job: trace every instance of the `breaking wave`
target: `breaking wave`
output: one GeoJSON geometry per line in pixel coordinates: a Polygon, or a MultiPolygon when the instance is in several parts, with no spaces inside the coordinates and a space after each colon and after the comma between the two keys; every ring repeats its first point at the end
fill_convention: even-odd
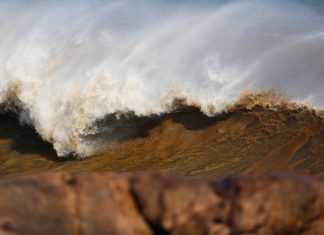
{"type": "Polygon", "coordinates": [[[239,99],[241,93],[247,90],[257,92],[273,89],[291,100],[311,103],[320,108],[324,107],[324,65],[324,15],[321,7],[293,1],[272,1],[268,0],[184,2],[167,1],[163,2],[145,0],[135,1],[128,0],[114,1],[0,1],[0,101],[3,111],[15,108],[23,122],[33,125],[42,138],[52,143],[59,156],[63,156],[73,153],[82,157],[88,156],[96,152],[96,143],[89,143],[84,137],[98,132],[97,122],[113,115],[117,119],[128,114],[136,116],[152,116],[174,111],[179,100],[186,105],[199,107],[206,115],[213,115],[222,111],[239,99]]]}

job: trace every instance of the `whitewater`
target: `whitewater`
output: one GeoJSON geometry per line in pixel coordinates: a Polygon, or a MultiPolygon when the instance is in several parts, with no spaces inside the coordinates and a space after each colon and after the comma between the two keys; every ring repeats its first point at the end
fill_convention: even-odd
{"type": "Polygon", "coordinates": [[[95,123],[110,115],[130,114],[137,116],[152,116],[174,111],[174,101],[181,99],[188,105],[198,106],[205,115],[215,115],[228,105],[236,101],[242,92],[247,90],[256,92],[273,89],[293,101],[311,103],[320,109],[324,107],[324,17],[322,5],[311,4],[300,1],[272,1],[268,0],[224,1],[133,1],[129,0],[109,1],[0,1],[0,99],[2,113],[14,109],[22,122],[32,125],[43,139],[52,143],[59,156],[74,154],[80,157],[89,156],[97,152],[96,143],[85,142],[83,137],[97,132],[95,123]]]}

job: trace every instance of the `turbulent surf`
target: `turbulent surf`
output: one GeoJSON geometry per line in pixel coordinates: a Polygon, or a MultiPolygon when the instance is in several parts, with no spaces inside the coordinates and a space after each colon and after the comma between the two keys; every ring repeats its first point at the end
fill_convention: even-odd
{"type": "MultiPolygon", "coordinates": [[[[129,117],[155,117],[174,112],[181,105],[198,107],[206,116],[213,116],[227,110],[240,99],[240,95],[247,90],[253,93],[274,89],[288,99],[298,103],[310,103],[320,109],[324,107],[324,30],[324,13],[321,3],[302,1],[272,1],[268,0],[226,1],[190,1],[184,4],[180,1],[100,1],[0,1],[0,100],[2,112],[15,111],[22,121],[33,126],[44,140],[52,143],[59,157],[73,153],[82,157],[90,156],[101,149],[99,141],[91,141],[91,136],[97,136],[103,130],[114,140],[116,126],[125,125],[123,132],[131,131],[127,121],[129,117]]],[[[276,100],[272,100],[270,105],[276,105],[276,100]]]]}

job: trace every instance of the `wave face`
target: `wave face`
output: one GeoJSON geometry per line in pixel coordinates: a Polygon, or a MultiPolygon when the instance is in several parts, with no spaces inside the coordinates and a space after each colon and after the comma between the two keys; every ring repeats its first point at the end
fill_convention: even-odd
{"type": "Polygon", "coordinates": [[[18,106],[21,120],[33,125],[42,138],[52,143],[59,156],[75,153],[80,156],[87,156],[96,152],[96,144],[84,141],[84,137],[97,131],[93,125],[99,120],[113,114],[117,116],[128,112],[138,116],[148,116],[171,112],[174,107],[174,100],[182,99],[188,105],[198,106],[206,115],[212,115],[237,99],[241,92],[247,89],[256,92],[271,89],[275,89],[289,99],[312,103],[321,109],[324,105],[324,18],[320,5],[315,8],[300,2],[264,1],[256,1],[176,2],[172,1],[164,2],[123,0],[119,1],[0,1],[0,104],[18,106]]]}

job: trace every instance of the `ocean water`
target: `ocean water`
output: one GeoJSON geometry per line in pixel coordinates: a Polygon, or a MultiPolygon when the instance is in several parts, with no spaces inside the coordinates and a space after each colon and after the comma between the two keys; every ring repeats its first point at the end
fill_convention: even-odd
{"type": "Polygon", "coordinates": [[[211,116],[220,112],[228,105],[236,101],[242,92],[248,91],[255,92],[275,90],[291,101],[310,103],[321,110],[324,106],[324,26],[323,1],[273,1],[269,0],[215,1],[153,1],[145,0],[133,1],[129,0],[109,1],[36,1],[1,0],[0,5],[0,99],[2,111],[15,110],[21,121],[32,125],[43,139],[52,143],[59,157],[73,153],[82,157],[90,156],[97,151],[96,143],[90,143],[84,140],[85,136],[94,134],[99,131],[95,124],[113,114],[117,119],[123,115],[150,116],[173,112],[175,107],[175,101],[180,100],[187,105],[199,107],[204,114],[211,116]]]}

